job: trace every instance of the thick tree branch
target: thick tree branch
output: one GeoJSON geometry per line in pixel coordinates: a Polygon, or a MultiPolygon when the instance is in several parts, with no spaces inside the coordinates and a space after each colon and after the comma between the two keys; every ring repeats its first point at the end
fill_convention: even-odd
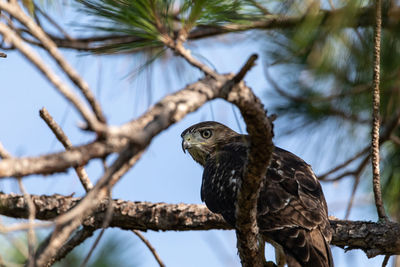
{"type": "Polygon", "coordinates": [[[229,81],[235,85],[222,90],[229,94],[226,99],[238,107],[245,121],[250,138],[251,143],[243,178],[239,187],[236,206],[236,224],[237,244],[242,265],[245,266],[255,266],[259,267],[263,266],[263,259],[258,244],[257,205],[257,201],[263,178],[269,165],[273,149],[272,138],[273,136],[272,125],[268,118],[261,101],[254,95],[250,88],[244,85],[241,81],[257,59],[257,55],[252,55],[238,73],[229,81]]]}
{"type": "MultiPolygon", "coordinates": [[[[113,200],[113,217],[110,223],[110,227],[116,227],[127,230],[179,231],[219,229],[224,230],[232,229],[220,216],[209,211],[204,205],[196,204],[174,204],[124,201],[120,200],[113,200]]],[[[370,257],[389,254],[400,254],[400,224],[392,222],[379,223],[360,221],[351,221],[330,219],[333,232],[332,244],[349,250],[354,249],[362,249],[370,257]]],[[[78,204],[81,198],[57,195],[45,196],[31,195],[37,211],[36,218],[40,220],[52,220],[78,204]]],[[[28,218],[29,212],[26,201],[23,195],[9,194],[0,193],[0,214],[15,218],[28,218]]],[[[109,202],[104,199],[95,210],[92,216],[86,217],[83,223],[86,227],[101,228],[109,202]]]]}

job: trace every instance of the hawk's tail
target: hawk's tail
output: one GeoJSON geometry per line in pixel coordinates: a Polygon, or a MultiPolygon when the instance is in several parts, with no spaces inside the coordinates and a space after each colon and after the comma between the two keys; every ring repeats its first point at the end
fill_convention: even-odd
{"type": "Polygon", "coordinates": [[[333,260],[330,247],[324,236],[318,228],[310,231],[300,228],[290,228],[286,229],[282,229],[273,233],[274,238],[273,239],[281,245],[285,251],[287,263],[289,267],[333,267],[333,260]]]}

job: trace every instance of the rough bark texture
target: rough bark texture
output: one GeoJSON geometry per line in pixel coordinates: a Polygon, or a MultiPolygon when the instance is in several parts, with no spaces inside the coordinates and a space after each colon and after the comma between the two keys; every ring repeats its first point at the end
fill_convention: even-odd
{"type": "MultiPolygon", "coordinates": [[[[119,200],[113,200],[114,212],[110,226],[128,230],[136,229],[141,230],[167,231],[169,230],[178,231],[199,230],[220,229],[227,230],[232,229],[219,215],[211,213],[204,205],[196,204],[175,204],[140,202],[135,202],[119,200]]],[[[361,249],[366,252],[368,257],[373,257],[377,255],[392,254],[400,254],[400,224],[391,222],[383,223],[356,221],[335,220],[330,220],[333,231],[333,235],[332,244],[349,250],[354,249],[361,249]]],[[[82,199],[59,195],[45,196],[37,196],[33,195],[32,198],[35,204],[37,212],[36,217],[41,220],[52,220],[57,216],[66,212],[78,203],[82,199]]],[[[27,218],[29,213],[26,201],[22,195],[0,193],[0,214],[15,218],[27,218]]],[[[84,222],[85,226],[97,228],[101,228],[103,220],[108,204],[106,199],[95,211],[93,216],[86,218],[84,222]]]]}
{"type": "Polygon", "coordinates": [[[400,224],[392,222],[381,223],[361,221],[349,221],[331,220],[331,224],[333,231],[333,235],[332,244],[346,249],[344,250],[362,249],[369,258],[379,255],[398,254],[400,253],[400,224]]]}

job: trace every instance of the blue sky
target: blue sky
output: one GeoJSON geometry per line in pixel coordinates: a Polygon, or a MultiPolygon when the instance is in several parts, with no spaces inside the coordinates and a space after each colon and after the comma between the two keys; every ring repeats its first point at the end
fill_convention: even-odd
{"type": "MultiPolygon", "coordinates": [[[[93,136],[78,129],[77,124],[82,120],[74,110],[31,64],[16,52],[8,52],[8,59],[0,59],[0,76],[1,80],[0,95],[0,141],[15,156],[31,156],[63,150],[38,114],[40,108],[46,107],[55,120],[60,123],[73,144],[80,144],[92,140],[93,136]]],[[[181,146],[180,133],[189,126],[200,121],[214,119],[225,124],[238,131],[239,127],[234,118],[231,105],[221,100],[216,100],[172,126],[154,139],[141,159],[115,187],[112,193],[114,198],[136,201],[145,201],[175,203],[201,203],[200,192],[202,169],[189,156],[182,153],[181,146]]],[[[150,103],[154,103],[167,94],[173,92],[198,79],[202,75],[196,70],[180,73],[168,62],[158,63],[154,66],[152,75],[149,80],[144,73],[135,79],[129,79],[129,72],[140,63],[140,57],[127,55],[113,56],[101,56],[83,55],[69,51],[63,51],[64,55],[90,85],[101,103],[110,124],[118,125],[142,114],[150,103]],[[146,95],[151,85],[152,90],[151,99],[146,95]]],[[[233,231],[155,232],[144,233],[156,249],[167,266],[240,266],[236,250],[236,239],[233,231]]],[[[200,54],[206,58],[222,73],[237,71],[252,52],[263,54],[256,42],[246,41],[247,35],[238,35],[242,41],[237,43],[203,40],[190,45],[195,55],[200,54]]],[[[316,173],[321,173],[334,165],[333,161],[321,159],[321,148],[315,145],[305,150],[305,144],[311,143],[314,136],[303,133],[296,135],[280,137],[283,126],[290,122],[282,117],[275,121],[277,131],[274,141],[276,145],[293,152],[312,165],[316,173]]],[[[24,178],[24,184],[30,194],[72,194],[82,196],[84,191],[73,171],[46,177],[35,176],[24,178]]],[[[115,229],[108,229],[105,237],[118,236],[124,250],[120,253],[128,259],[137,257],[142,266],[156,266],[155,261],[145,247],[132,233],[115,229]]],[[[334,184],[322,184],[329,207],[329,214],[343,219],[346,204],[350,194],[352,183],[346,179],[334,184]]],[[[380,266],[383,258],[379,256],[369,261],[363,252],[359,251],[344,253],[343,249],[333,248],[336,266],[380,266]]],[[[270,87],[264,78],[260,59],[259,64],[244,78],[248,84],[263,101],[267,109],[270,101],[265,93],[270,87]]],[[[369,205],[372,199],[365,189],[359,189],[359,199],[350,219],[367,220],[376,220],[375,209],[369,205]]],[[[100,177],[102,169],[100,162],[96,160],[90,163],[87,168],[90,177],[94,182],[100,177]]],[[[7,192],[18,192],[18,187],[14,179],[0,180],[0,190],[7,192]]],[[[43,51],[38,50],[41,56],[59,73],[58,68],[46,55],[43,51]]],[[[85,243],[86,248],[94,242],[93,238],[85,243]]],[[[245,129],[242,120],[240,128],[245,129]]],[[[272,257],[269,250],[267,256],[272,257]]]]}

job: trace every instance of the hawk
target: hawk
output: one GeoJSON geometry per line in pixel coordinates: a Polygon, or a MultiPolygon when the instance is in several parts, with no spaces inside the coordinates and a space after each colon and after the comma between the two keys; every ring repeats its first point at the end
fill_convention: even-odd
{"type": "MultiPolygon", "coordinates": [[[[257,221],[260,235],[264,238],[280,245],[284,252],[288,266],[308,266],[313,267],[324,266],[333,266],[333,261],[329,243],[332,235],[328,219],[326,202],[320,184],[310,166],[297,156],[279,147],[275,147],[272,156],[271,162],[263,181],[257,204],[257,221]]],[[[223,124],[211,121],[206,121],[191,126],[181,134],[183,151],[188,151],[194,160],[204,167],[201,190],[201,198],[212,212],[221,214],[226,221],[234,227],[236,219],[235,208],[237,198],[238,184],[242,178],[250,144],[249,136],[237,133],[223,124]]]]}

